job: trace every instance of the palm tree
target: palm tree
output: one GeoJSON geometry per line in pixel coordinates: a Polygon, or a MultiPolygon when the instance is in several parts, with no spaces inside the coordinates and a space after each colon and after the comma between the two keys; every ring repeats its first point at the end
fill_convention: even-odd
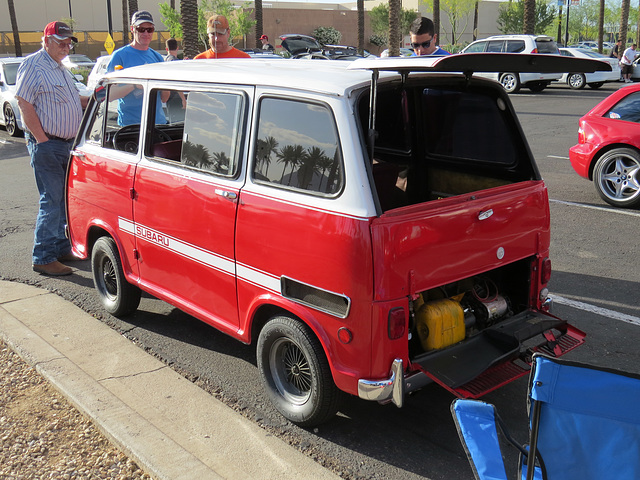
{"type": "Polygon", "coordinates": [[[10,20],[13,32],[14,43],[15,49],[15,53],[16,57],[21,57],[22,55],[21,45],[19,35],[19,31],[17,23],[17,19],[15,11],[14,2],[13,0],[8,0],[8,7],[10,16],[10,20]]]}
{"type": "Polygon", "coordinates": [[[268,170],[271,163],[271,155],[275,153],[277,148],[278,144],[277,140],[272,136],[268,136],[263,140],[258,139],[257,152],[258,150],[257,158],[260,168],[266,166],[264,173],[263,173],[265,177],[268,177],[268,170]]]}
{"type": "Polygon", "coordinates": [[[400,56],[401,29],[401,18],[402,0],[389,0],[389,56],[400,56]]]}
{"type": "Polygon", "coordinates": [[[230,165],[231,165],[231,161],[228,155],[224,151],[220,151],[213,154],[213,167],[214,165],[213,171],[224,174],[228,174],[230,165]]]}
{"type": "Polygon", "coordinates": [[[622,45],[623,52],[626,47],[627,39],[628,20],[629,16],[630,4],[630,0],[622,0],[621,13],[620,27],[619,38],[622,42],[621,47],[622,45]]]}
{"type": "Polygon", "coordinates": [[[305,158],[305,151],[301,145],[286,145],[276,154],[280,163],[284,164],[282,178],[284,179],[287,167],[290,166],[290,173],[287,181],[287,185],[291,185],[291,182],[294,168],[305,158]]]}
{"type": "Polygon", "coordinates": [[[524,0],[524,13],[523,26],[524,34],[533,35],[535,30],[535,0],[524,0]]]}
{"type": "Polygon", "coordinates": [[[128,4],[128,0],[122,0],[122,41],[124,47],[128,43],[129,37],[129,25],[128,4]]]}
{"type": "Polygon", "coordinates": [[[301,166],[298,172],[298,186],[304,189],[308,189],[309,185],[312,184],[314,175],[320,173],[320,164],[326,156],[323,149],[316,146],[314,146],[307,149],[307,153],[301,164],[301,166]]]}
{"type": "MultiPolygon", "coordinates": [[[[128,0],[128,4],[129,16],[133,16],[133,14],[139,10],[138,4],[138,0],[128,0]]],[[[133,41],[133,34],[131,31],[130,36],[130,41],[133,41]]]]}
{"type": "Polygon", "coordinates": [[[439,36],[440,30],[440,0],[433,0],[433,16],[434,30],[434,34],[437,35],[437,44],[440,45],[440,34],[439,36]]]}
{"type": "Polygon", "coordinates": [[[198,28],[198,0],[180,0],[180,9],[182,25],[183,35],[182,43],[183,47],[183,52],[185,57],[192,58],[199,53],[198,28]]]}
{"type": "Polygon", "coordinates": [[[597,37],[598,45],[598,52],[602,54],[603,52],[603,46],[604,28],[605,6],[605,0],[600,0],[599,5],[598,31],[598,39],[597,37]]]}
{"type": "Polygon", "coordinates": [[[255,48],[261,48],[261,42],[260,38],[263,33],[263,9],[262,0],[254,0],[255,22],[256,20],[255,29],[255,48]]]}
{"type": "Polygon", "coordinates": [[[364,45],[365,17],[364,0],[357,0],[357,20],[358,26],[357,24],[358,36],[358,52],[362,55],[364,52],[364,45]]]}

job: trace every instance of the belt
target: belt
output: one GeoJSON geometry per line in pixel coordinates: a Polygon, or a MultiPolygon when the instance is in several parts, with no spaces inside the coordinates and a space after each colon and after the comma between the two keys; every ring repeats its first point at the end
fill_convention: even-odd
{"type": "Polygon", "coordinates": [[[67,139],[56,136],[48,134],[45,135],[51,140],[54,140],[66,142],[69,142],[75,139],[73,137],[68,139],[67,139]]]}

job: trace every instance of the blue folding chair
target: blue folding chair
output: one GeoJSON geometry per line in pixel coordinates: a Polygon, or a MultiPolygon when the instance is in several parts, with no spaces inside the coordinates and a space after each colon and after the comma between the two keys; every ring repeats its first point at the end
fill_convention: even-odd
{"type": "Polygon", "coordinates": [[[640,375],[552,358],[537,354],[533,358],[528,397],[530,435],[527,446],[521,446],[511,437],[493,405],[475,400],[456,399],[451,405],[452,414],[475,476],[479,480],[508,480],[501,451],[501,431],[504,439],[520,450],[518,478],[529,480],[640,480],[640,375]],[[528,470],[527,465],[536,465],[528,470]]]}

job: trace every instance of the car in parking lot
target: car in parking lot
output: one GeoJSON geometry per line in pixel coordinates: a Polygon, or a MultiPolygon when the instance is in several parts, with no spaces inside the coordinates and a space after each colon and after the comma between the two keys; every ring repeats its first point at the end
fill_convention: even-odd
{"type": "Polygon", "coordinates": [[[111,55],[106,55],[97,58],[95,64],[92,69],[88,77],[87,82],[87,88],[92,91],[94,90],[98,82],[106,73],[109,61],[110,61],[111,55]]]}
{"type": "MultiPolygon", "coordinates": [[[[109,73],[96,88],[73,146],[67,180],[68,233],[76,256],[90,258],[95,286],[105,310],[119,317],[136,311],[143,290],[157,296],[244,343],[256,345],[258,370],[268,398],[286,419],[303,426],[317,425],[334,415],[345,392],[367,400],[404,405],[406,395],[434,381],[458,397],[478,397],[527,374],[532,353],[540,350],[557,357],[584,343],[584,334],[550,313],[550,221],[547,191],[507,94],[497,82],[471,76],[471,71],[499,69],[507,61],[519,71],[531,69],[531,55],[468,54],[444,57],[366,58],[348,62],[305,60],[281,61],[242,59],[150,64],[109,73]],[[168,123],[157,111],[167,90],[185,94],[184,120],[168,123]],[[136,121],[119,122],[118,109],[134,107],[136,121]]],[[[537,55],[535,69],[557,71],[563,62],[577,62],[579,70],[589,70],[580,60],[537,55]]]]}
{"type": "Polygon", "coordinates": [[[561,83],[566,83],[571,89],[583,89],[587,84],[591,88],[596,89],[608,82],[616,82],[620,80],[621,70],[617,58],[611,58],[583,48],[559,48],[561,55],[569,57],[584,58],[588,58],[602,61],[611,64],[611,71],[587,73],[579,72],[570,72],[563,74],[558,81],[561,83]]]}
{"type": "MultiPolygon", "coordinates": [[[[473,42],[463,49],[460,53],[507,53],[530,54],[559,54],[558,48],[555,42],[551,37],[543,35],[497,35],[473,42]]],[[[520,72],[510,71],[506,65],[504,71],[487,73],[477,75],[500,81],[507,93],[517,93],[523,85],[533,92],[541,92],[552,82],[560,79],[562,73],[520,72]]]]}
{"type": "Polygon", "coordinates": [[[575,171],[581,176],[593,181],[596,191],[604,201],[615,207],[634,208],[640,205],[640,83],[621,88],[607,97],[580,119],[578,133],[578,144],[572,147],[569,152],[570,161],[575,171]]]}
{"type": "Polygon", "coordinates": [[[285,34],[280,36],[281,44],[291,58],[296,59],[314,59],[337,60],[354,60],[371,55],[367,51],[365,55],[358,54],[357,47],[340,45],[322,45],[313,37],[307,35],[297,34],[285,34]]]}
{"type": "Polygon", "coordinates": [[[71,53],[61,61],[67,68],[72,69],[83,68],[92,69],[96,62],[87,56],[82,54],[77,54],[71,53]]]}
{"type": "Polygon", "coordinates": [[[5,126],[7,133],[12,136],[18,136],[24,129],[20,111],[15,97],[17,72],[20,65],[25,57],[7,57],[5,58],[0,58],[0,104],[1,108],[0,115],[0,124],[5,126]]]}

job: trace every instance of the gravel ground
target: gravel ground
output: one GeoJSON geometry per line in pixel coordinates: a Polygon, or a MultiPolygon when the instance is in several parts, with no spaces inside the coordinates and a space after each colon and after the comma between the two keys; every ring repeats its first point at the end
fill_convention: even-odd
{"type": "Polygon", "coordinates": [[[67,480],[78,479],[147,480],[153,478],[141,470],[135,463],[111,444],[97,429],[94,425],[72,406],[41,376],[0,340],[0,480],[46,479],[67,480]]]}

